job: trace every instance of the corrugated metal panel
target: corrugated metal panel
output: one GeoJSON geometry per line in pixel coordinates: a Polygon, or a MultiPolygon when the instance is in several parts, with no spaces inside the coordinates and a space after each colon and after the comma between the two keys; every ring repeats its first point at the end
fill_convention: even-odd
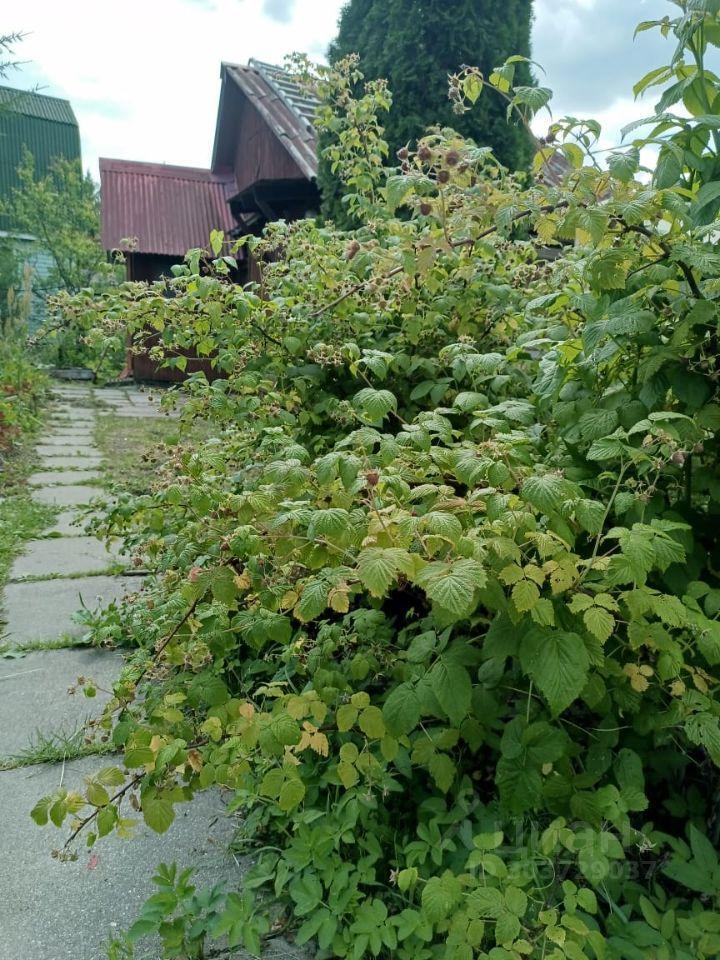
{"type": "MultiPolygon", "coordinates": [[[[71,160],[80,160],[81,154],[79,132],[75,118],[68,102],[0,87],[0,104],[5,104],[7,109],[0,109],[0,199],[8,199],[13,189],[20,186],[16,171],[22,160],[25,148],[34,156],[36,176],[41,177],[46,174],[53,159],[61,157],[71,160]]],[[[5,217],[0,217],[0,228],[12,229],[14,225],[5,217]]]]}
{"type": "Polygon", "coordinates": [[[24,91],[13,88],[0,86],[0,108],[4,107],[28,117],[32,117],[58,123],[63,123],[77,126],[77,121],[69,101],[59,98],[49,96],[30,91],[24,91]]]}
{"type": "Polygon", "coordinates": [[[246,66],[235,64],[223,64],[222,70],[228,73],[262,116],[308,180],[314,179],[317,174],[317,137],[311,118],[314,114],[315,102],[306,95],[285,71],[278,67],[253,60],[246,66]]]}
{"type": "Polygon", "coordinates": [[[203,169],[100,158],[103,247],[107,250],[120,249],[124,240],[137,240],[135,252],[183,257],[190,248],[207,247],[211,230],[218,229],[228,233],[235,225],[227,203],[227,195],[234,182],[203,169]]]}

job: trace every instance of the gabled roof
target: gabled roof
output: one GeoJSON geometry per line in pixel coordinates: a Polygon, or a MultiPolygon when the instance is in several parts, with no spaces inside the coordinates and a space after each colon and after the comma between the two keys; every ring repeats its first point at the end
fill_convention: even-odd
{"type": "Polygon", "coordinates": [[[9,87],[0,86],[0,109],[10,110],[15,114],[56,123],[68,124],[77,127],[77,121],[69,101],[64,99],[49,96],[31,91],[25,91],[9,87]]]}
{"type": "Polygon", "coordinates": [[[228,80],[236,84],[260,114],[308,180],[314,179],[317,174],[317,135],[312,122],[318,102],[303,90],[288,72],[278,67],[252,58],[247,65],[223,63],[221,69],[222,86],[213,153],[212,169],[217,170],[219,163],[218,155],[221,127],[224,119],[223,102],[225,87],[228,80]]]}
{"type": "Polygon", "coordinates": [[[184,257],[189,249],[207,247],[211,230],[218,229],[228,233],[235,224],[226,200],[232,184],[227,177],[219,176],[206,169],[100,158],[102,211],[102,239],[104,250],[122,249],[123,241],[134,240],[133,250],[140,253],[184,257]]]}

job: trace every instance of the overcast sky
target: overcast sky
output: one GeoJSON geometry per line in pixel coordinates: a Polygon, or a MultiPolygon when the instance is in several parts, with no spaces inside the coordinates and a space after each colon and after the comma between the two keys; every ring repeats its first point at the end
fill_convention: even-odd
{"type": "MultiPolygon", "coordinates": [[[[18,87],[38,87],[45,93],[70,99],[80,122],[84,164],[97,176],[97,156],[204,166],[209,164],[219,87],[220,61],[246,62],[250,57],[281,63],[285,54],[300,50],[320,60],[334,34],[342,0],[125,0],[120,6],[91,0],[24,0],[3,13],[0,33],[19,30],[29,34],[16,52],[26,63],[5,82],[18,87]]],[[[553,114],[593,115],[605,124],[605,145],[614,143],[621,125],[648,112],[648,104],[632,102],[632,84],[650,68],[666,62],[672,43],[647,32],[633,42],[633,31],[638,20],[659,18],[672,9],[666,0],[534,0],[533,57],[545,67],[546,75],[538,74],[541,83],[554,89],[553,114]]]]}

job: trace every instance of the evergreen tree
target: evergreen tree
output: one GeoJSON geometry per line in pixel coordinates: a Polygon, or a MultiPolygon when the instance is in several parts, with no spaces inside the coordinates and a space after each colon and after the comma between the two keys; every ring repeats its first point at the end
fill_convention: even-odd
{"type": "MultiPolygon", "coordinates": [[[[384,124],[392,158],[398,148],[421,137],[431,123],[450,127],[481,144],[491,146],[500,161],[514,170],[527,166],[532,152],[526,130],[507,121],[504,101],[486,90],[472,110],[462,115],[455,114],[448,98],[448,74],[455,73],[464,64],[479,67],[486,76],[510,55],[518,54],[529,57],[532,0],[349,0],[340,16],[338,35],[328,53],[332,63],[351,53],[360,54],[360,67],[367,79],[386,78],[393,96],[393,106],[384,124]]],[[[337,199],[338,187],[326,163],[322,163],[319,181],[328,215],[338,215],[337,199]]],[[[514,80],[518,84],[532,84],[529,66],[519,63],[514,80]]]]}

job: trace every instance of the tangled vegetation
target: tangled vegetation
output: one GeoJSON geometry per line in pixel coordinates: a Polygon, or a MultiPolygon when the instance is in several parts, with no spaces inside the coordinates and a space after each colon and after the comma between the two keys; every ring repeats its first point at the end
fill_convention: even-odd
{"type": "Polygon", "coordinates": [[[10,455],[15,445],[19,442],[23,435],[36,427],[38,423],[37,417],[42,399],[47,389],[47,377],[39,371],[31,361],[18,338],[9,338],[0,340],[0,469],[2,469],[3,460],[10,455]]]}
{"type": "MultiPolygon", "coordinates": [[[[263,239],[244,241],[262,267],[262,283],[241,288],[229,282],[221,237],[213,237],[213,262],[194,251],[169,285],[128,286],[88,310],[115,337],[119,315],[140,335],[158,331],[169,362],[181,368],[186,347],[213,358],[221,379],[190,378],[186,414],[211,419],[216,435],[181,452],[151,493],[118,501],[108,521],[156,573],[156,584],[111,627],[138,645],[100,724],[123,756],[74,791],[70,785],[37,803],[35,821],[70,826],[70,844],[131,833],[136,810],[154,831],[171,829],[177,805],[220,785],[241,818],[239,847],[252,856],[241,889],[194,890],[188,873],[162,866],[158,890],[113,956],[128,956],[143,936],[160,933],[167,957],[200,957],[213,939],[261,952],[262,941],[280,930],[321,957],[473,960],[698,960],[719,955],[720,629],[719,319],[720,257],[714,246],[720,195],[720,80],[703,66],[706,49],[720,45],[718,0],[678,0],[679,16],[655,24],[676,46],[671,63],[647,75],[635,89],[664,88],[655,113],[603,167],[594,154],[598,125],[572,120],[554,123],[555,142],[536,157],[536,171],[559,149],[573,167],[561,187],[526,186],[498,165],[489,151],[446,131],[426,137],[387,180],[360,138],[346,137],[345,156],[363,226],[349,235],[309,222],[273,225],[263,239]],[[642,168],[640,148],[649,144],[658,151],[654,170],[642,168]]],[[[455,80],[467,106],[498,88],[531,113],[525,90],[514,93],[512,61],[486,79],[470,69],[455,80]]]]}

